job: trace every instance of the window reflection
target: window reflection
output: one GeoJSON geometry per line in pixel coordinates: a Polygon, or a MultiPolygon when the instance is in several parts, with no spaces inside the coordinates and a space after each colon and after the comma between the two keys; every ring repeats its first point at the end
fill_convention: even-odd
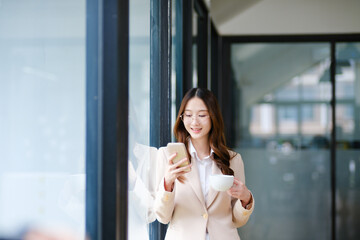
{"type": "MultiPolygon", "coordinates": [[[[253,239],[277,239],[280,235],[285,239],[294,239],[294,236],[309,239],[329,239],[331,234],[330,210],[331,206],[329,197],[330,187],[330,157],[332,122],[332,112],[330,103],[332,92],[330,77],[330,44],[288,44],[233,44],[231,48],[232,66],[239,89],[235,90],[241,97],[237,105],[240,110],[236,120],[240,126],[238,132],[238,150],[243,156],[247,173],[247,183],[253,190],[254,195],[260,195],[264,200],[258,207],[252,222],[239,231],[253,239]],[[277,226],[283,226],[275,232],[267,231],[277,226]],[[278,202],[275,206],[269,203],[278,202]],[[309,209],[316,209],[315,213],[309,209]],[[300,227],[302,231],[296,231],[300,227]]],[[[360,235],[358,228],[360,211],[359,207],[360,169],[360,80],[360,43],[342,43],[336,45],[336,81],[335,88],[336,106],[335,110],[336,122],[336,207],[337,239],[358,239],[360,235]]]]}
{"type": "Polygon", "coordinates": [[[280,88],[275,91],[275,96],[276,100],[280,101],[289,100],[287,101],[296,100],[294,101],[299,100],[299,80],[298,78],[294,78],[291,82],[280,88]]]}
{"type": "Polygon", "coordinates": [[[324,104],[303,104],[301,107],[301,115],[302,119],[301,124],[301,133],[305,135],[323,135],[323,136],[330,132],[331,123],[330,118],[331,120],[331,110],[330,105],[326,104],[322,103],[324,104]]]}
{"type": "Polygon", "coordinates": [[[270,136],[275,134],[275,118],[274,107],[270,104],[259,104],[252,107],[251,112],[250,124],[249,129],[250,127],[250,133],[255,136],[270,136]]]}
{"type": "Polygon", "coordinates": [[[85,1],[0,1],[0,80],[0,147],[0,238],[11,239],[26,227],[36,226],[48,230],[49,225],[64,228],[70,228],[80,235],[85,236],[85,59],[85,14],[86,10],[85,1]]]}
{"type": "Polygon", "coordinates": [[[238,150],[243,157],[247,176],[247,184],[252,187],[254,195],[260,196],[263,200],[257,207],[256,215],[246,226],[239,230],[243,236],[253,239],[276,239],[280,237],[284,239],[304,238],[309,239],[330,239],[330,210],[331,206],[328,197],[330,189],[330,149],[331,113],[330,109],[331,89],[330,81],[322,76],[328,76],[328,71],[330,64],[330,53],[328,44],[234,44],[231,48],[232,67],[235,74],[235,80],[239,88],[236,93],[241,96],[237,105],[241,112],[236,119],[237,123],[241,126],[238,132],[238,150]]]}
{"type": "Polygon", "coordinates": [[[251,114],[249,130],[252,135],[262,138],[266,138],[270,137],[274,138],[284,136],[301,136],[302,147],[306,147],[313,135],[325,135],[330,132],[331,122],[331,109],[329,103],[331,96],[331,86],[330,81],[323,82],[323,76],[330,73],[327,70],[330,65],[327,57],[313,67],[294,77],[274,91],[266,93],[264,97],[251,107],[251,114]]]}
{"type": "Polygon", "coordinates": [[[295,134],[298,132],[298,112],[296,106],[278,106],[277,111],[278,109],[278,117],[277,115],[278,123],[278,128],[279,128],[278,132],[282,135],[295,134]]]}
{"type": "Polygon", "coordinates": [[[150,1],[142,0],[129,1],[130,7],[130,26],[129,31],[130,35],[129,42],[129,136],[128,163],[129,167],[128,172],[128,187],[129,191],[128,196],[128,240],[149,239],[149,224],[155,220],[155,216],[152,210],[152,206],[154,197],[154,186],[155,164],[157,149],[149,147],[150,135],[150,35],[150,25],[143,23],[148,23],[150,18],[150,1]]]}
{"type": "Polygon", "coordinates": [[[360,43],[341,43],[336,45],[337,65],[342,66],[336,77],[336,147],[336,163],[337,169],[336,173],[337,199],[336,205],[337,215],[337,239],[356,239],[360,238],[360,231],[358,227],[360,223],[358,216],[360,215],[360,210],[358,206],[360,206],[360,157],[360,70],[360,43]]]}

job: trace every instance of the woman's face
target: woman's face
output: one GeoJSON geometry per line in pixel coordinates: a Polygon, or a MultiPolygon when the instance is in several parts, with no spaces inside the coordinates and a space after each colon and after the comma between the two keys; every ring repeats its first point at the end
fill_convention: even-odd
{"type": "Polygon", "coordinates": [[[211,121],[208,110],[204,102],[200,98],[194,97],[188,101],[183,114],[183,119],[184,125],[186,129],[190,135],[192,139],[197,140],[203,139],[207,139],[212,126],[211,121]]]}

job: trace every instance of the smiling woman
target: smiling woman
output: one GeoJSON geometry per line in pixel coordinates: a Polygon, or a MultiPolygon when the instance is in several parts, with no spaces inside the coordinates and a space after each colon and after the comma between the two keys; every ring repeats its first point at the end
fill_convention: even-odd
{"type": "Polygon", "coordinates": [[[158,185],[154,208],[157,219],[164,224],[170,223],[165,238],[169,240],[176,239],[186,239],[192,240],[207,239],[240,239],[236,229],[246,224],[254,208],[254,199],[245,184],[244,166],[240,155],[228,149],[225,143],[224,126],[219,106],[215,97],[209,90],[198,88],[193,88],[186,93],[183,99],[174,128],[175,137],[186,146],[191,164],[181,165],[189,160],[185,158],[175,163],[176,154],[168,155],[165,148],[160,148],[158,154],[156,176],[158,185]],[[210,188],[210,175],[231,175],[229,184],[231,188],[227,191],[210,188]]]}

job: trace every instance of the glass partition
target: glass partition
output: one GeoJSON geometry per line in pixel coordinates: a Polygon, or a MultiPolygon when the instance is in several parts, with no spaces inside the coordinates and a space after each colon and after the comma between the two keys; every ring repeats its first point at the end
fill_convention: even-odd
{"type": "Polygon", "coordinates": [[[128,240],[149,239],[149,224],[155,220],[155,216],[151,209],[154,197],[151,176],[153,175],[150,171],[155,171],[154,166],[154,153],[156,156],[156,149],[150,147],[150,55],[150,24],[143,23],[149,23],[150,17],[150,1],[144,0],[137,0],[133,1],[129,1],[130,5],[129,19],[130,23],[129,31],[130,35],[129,42],[129,148],[128,152],[129,156],[129,168],[128,179],[129,183],[128,206],[128,240]]]}
{"type": "Polygon", "coordinates": [[[336,194],[337,200],[336,205],[337,221],[337,234],[336,239],[360,239],[360,231],[358,227],[360,224],[360,128],[360,43],[338,43],[336,46],[337,72],[336,77],[336,169],[336,185],[337,189],[336,194]]]}
{"type": "Polygon", "coordinates": [[[323,43],[291,44],[281,43],[265,44],[231,44],[231,63],[236,87],[235,91],[240,100],[236,103],[236,127],[237,144],[236,150],[241,154],[244,161],[247,185],[254,195],[256,203],[256,209],[246,226],[239,228],[241,239],[285,239],[331,239],[331,223],[330,150],[329,146],[332,123],[331,118],[331,84],[329,80],[330,54],[330,44],[323,43]]]}
{"type": "Polygon", "coordinates": [[[85,1],[29,1],[0,1],[0,90],[0,150],[1,154],[0,169],[0,238],[15,238],[25,230],[39,228],[44,230],[66,228],[83,236],[85,232],[85,91],[85,1]]]}

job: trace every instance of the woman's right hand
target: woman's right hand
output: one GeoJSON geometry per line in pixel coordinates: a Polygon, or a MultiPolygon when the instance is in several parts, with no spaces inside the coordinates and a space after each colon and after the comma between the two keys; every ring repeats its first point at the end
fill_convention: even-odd
{"type": "Polygon", "coordinates": [[[173,191],[174,185],[175,180],[178,179],[183,184],[186,179],[184,175],[184,174],[191,170],[191,164],[187,164],[186,166],[182,167],[179,166],[182,165],[182,164],[188,162],[188,158],[185,158],[174,164],[172,160],[176,157],[177,153],[173,153],[168,159],[168,165],[165,173],[164,184],[165,190],[170,192],[173,191]]]}

